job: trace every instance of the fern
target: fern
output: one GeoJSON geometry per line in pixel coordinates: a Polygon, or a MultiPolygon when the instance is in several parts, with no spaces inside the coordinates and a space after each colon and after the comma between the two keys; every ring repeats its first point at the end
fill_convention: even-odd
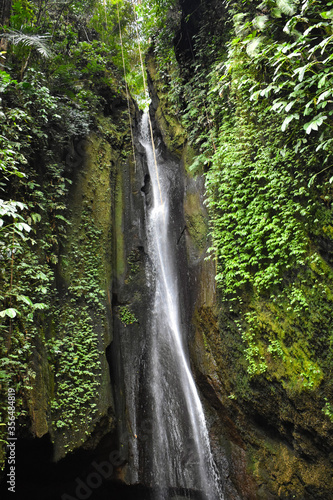
{"type": "Polygon", "coordinates": [[[277,0],[277,7],[285,14],[289,16],[291,16],[295,14],[296,12],[295,2],[292,0],[277,0]]]}
{"type": "Polygon", "coordinates": [[[21,31],[15,30],[10,30],[10,32],[0,34],[0,38],[4,38],[14,45],[22,45],[26,47],[34,48],[42,57],[46,58],[50,58],[52,54],[51,50],[48,46],[47,42],[51,36],[49,34],[43,35],[38,35],[26,34],[21,31]]]}

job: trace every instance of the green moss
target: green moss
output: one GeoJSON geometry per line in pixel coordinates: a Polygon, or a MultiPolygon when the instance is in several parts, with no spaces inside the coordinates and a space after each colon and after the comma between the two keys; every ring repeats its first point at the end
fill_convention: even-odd
{"type": "Polygon", "coordinates": [[[89,306],[77,306],[74,311],[73,303],[64,305],[58,309],[58,317],[59,325],[57,339],[49,342],[49,351],[53,359],[53,364],[56,370],[56,393],[51,404],[52,418],[55,425],[54,433],[62,432],[62,446],[70,451],[77,446],[78,441],[82,440],[83,431],[92,431],[92,424],[98,416],[96,395],[101,384],[101,364],[100,355],[104,353],[98,350],[98,340],[94,326],[94,320],[89,311],[89,306]]]}
{"type": "MultiPolygon", "coordinates": [[[[176,117],[176,109],[175,104],[169,99],[172,94],[168,93],[168,84],[165,78],[165,72],[162,76],[158,69],[158,64],[155,58],[150,54],[148,54],[147,61],[147,68],[154,85],[154,89],[158,98],[158,106],[155,114],[158,125],[163,137],[164,142],[170,151],[180,156],[182,155],[182,151],[186,138],[186,133],[180,122],[176,117]]],[[[176,70],[176,65],[171,63],[171,60],[174,60],[175,56],[173,50],[171,50],[169,55],[170,61],[168,78],[170,78],[172,73],[176,70]]]]}
{"type": "Polygon", "coordinates": [[[207,243],[208,225],[208,221],[203,212],[200,199],[200,195],[197,191],[193,193],[188,192],[185,197],[184,206],[186,225],[187,229],[192,241],[198,250],[202,252],[206,249],[207,243]]]}
{"type": "Polygon", "coordinates": [[[125,253],[124,248],[124,233],[123,220],[124,206],[123,202],[122,179],[122,175],[120,171],[118,171],[117,176],[115,200],[115,226],[116,260],[116,268],[117,276],[120,277],[124,275],[126,267],[125,253]]]}
{"type": "Polygon", "coordinates": [[[325,374],[330,370],[331,362],[328,356],[332,334],[330,324],[330,320],[326,313],[332,308],[331,292],[326,293],[327,288],[331,291],[327,275],[321,277],[309,270],[304,270],[293,283],[287,284],[280,293],[265,299],[253,296],[249,304],[243,308],[243,315],[244,321],[238,320],[239,330],[244,342],[244,354],[248,362],[248,372],[251,377],[267,371],[266,377],[280,381],[285,389],[289,391],[308,389],[313,390],[319,387],[325,374]],[[296,294],[294,290],[301,290],[301,294],[296,294]],[[320,320],[320,335],[318,330],[320,320]]]}
{"type": "Polygon", "coordinates": [[[127,259],[127,267],[128,269],[126,278],[125,283],[127,284],[132,282],[138,274],[140,270],[140,258],[139,251],[137,250],[133,250],[129,255],[127,259]]]}
{"type": "Polygon", "coordinates": [[[105,131],[104,135],[91,134],[85,145],[85,158],[84,165],[77,173],[70,205],[70,224],[67,234],[67,239],[60,258],[59,277],[64,293],[55,302],[52,313],[54,318],[49,333],[47,346],[53,371],[54,385],[49,395],[51,400],[52,436],[56,446],[56,456],[60,457],[76,448],[88,438],[101,416],[107,412],[111,403],[109,381],[105,374],[106,367],[105,348],[112,338],[108,318],[111,306],[109,291],[112,285],[113,274],[112,263],[116,257],[119,272],[123,272],[122,260],[118,258],[123,252],[122,225],[122,176],[117,173],[115,165],[118,158],[107,139],[115,131],[115,126],[110,119],[104,117],[99,119],[100,125],[105,131]],[[117,246],[114,251],[114,237],[117,246]],[[116,177],[117,183],[113,183],[116,177]]]}
{"type": "Polygon", "coordinates": [[[184,147],[182,155],[182,159],[185,170],[187,174],[191,177],[193,176],[193,173],[190,168],[194,161],[197,155],[197,153],[191,145],[187,142],[184,147]]]}
{"type": "Polygon", "coordinates": [[[98,328],[105,329],[105,267],[99,251],[103,233],[102,229],[98,229],[98,223],[91,207],[82,210],[80,225],[73,225],[71,235],[67,244],[66,259],[62,259],[62,277],[66,279],[67,291],[64,297],[55,304],[53,315],[56,321],[55,334],[47,343],[49,353],[55,376],[54,394],[51,405],[51,412],[54,425],[53,434],[64,449],[70,451],[76,447],[82,440],[85,432],[91,431],[98,416],[98,388],[101,384],[101,358],[104,354],[98,328]],[[62,437],[59,439],[59,431],[62,437]]]}

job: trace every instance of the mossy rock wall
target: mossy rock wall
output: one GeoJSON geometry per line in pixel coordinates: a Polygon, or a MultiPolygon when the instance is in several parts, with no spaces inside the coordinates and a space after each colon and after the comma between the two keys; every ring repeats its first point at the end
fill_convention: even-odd
{"type": "Polygon", "coordinates": [[[51,403],[52,415],[52,435],[55,447],[55,458],[60,458],[70,451],[87,442],[93,432],[102,435],[114,428],[114,411],[108,365],[105,352],[112,339],[111,317],[112,271],[112,235],[113,231],[112,216],[114,196],[114,186],[119,154],[113,150],[106,137],[107,127],[112,125],[112,121],[104,118],[100,120],[99,129],[75,147],[83,149],[82,163],[74,175],[73,186],[69,202],[70,223],[67,233],[67,239],[60,256],[58,279],[59,300],[50,344],[54,346],[55,396],[51,403]],[[101,420],[103,424],[99,430],[101,420]]]}
{"type": "Polygon", "coordinates": [[[77,448],[94,449],[105,435],[116,432],[116,420],[107,350],[113,339],[113,306],[114,288],[125,272],[124,233],[126,229],[123,224],[125,208],[122,197],[125,170],[133,160],[129,157],[132,148],[128,130],[128,113],[126,104],[119,101],[111,116],[100,115],[96,120],[96,126],[86,138],[74,142],[66,160],[70,172],[72,184],[66,204],[66,235],[58,257],[52,307],[41,323],[32,361],[35,372],[35,381],[26,398],[31,425],[30,431],[33,436],[41,437],[49,432],[53,445],[53,459],[57,461],[77,448]]]}

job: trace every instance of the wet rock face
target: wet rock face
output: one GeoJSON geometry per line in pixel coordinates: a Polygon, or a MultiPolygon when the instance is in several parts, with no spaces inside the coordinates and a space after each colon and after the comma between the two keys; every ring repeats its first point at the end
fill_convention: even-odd
{"type": "Polygon", "coordinates": [[[124,164],[122,170],[118,172],[116,183],[113,244],[115,249],[113,261],[112,307],[113,325],[113,339],[108,353],[117,419],[118,448],[122,451],[125,466],[118,471],[119,478],[130,484],[137,482],[137,472],[131,458],[138,443],[143,444],[142,436],[146,434],[145,414],[137,415],[138,402],[142,395],[141,382],[145,375],[146,353],[145,334],[151,301],[151,292],[147,286],[146,272],[149,272],[150,265],[145,232],[145,200],[150,198],[150,188],[149,175],[143,159],[143,152],[139,142],[139,115],[135,137],[137,151],[136,162],[130,161],[124,164]],[[136,422],[136,429],[132,428],[131,422],[136,422]]]}
{"type": "MultiPolygon", "coordinates": [[[[149,409],[152,402],[148,400],[149,388],[152,382],[148,377],[149,356],[148,343],[148,325],[153,305],[154,285],[154,275],[146,237],[147,214],[152,204],[152,191],[151,182],[142,148],[140,144],[138,129],[136,140],[137,153],[136,170],[132,164],[124,167],[119,185],[118,197],[122,200],[115,239],[119,242],[114,267],[117,271],[114,277],[113,292],[113,340],[109,355],[112,381],[114,388],[118,426],[119,442],[126,460],[119,477],[130,485],[141,480],[147,485],[151,483],[150,453],[150,441],[152,425],[149,409]],[[123,239],[120,249],[119,238],[123,239]]],[[[176,253],[176,262],[181,289],[179,294],[182,323],[188,325],[187,313],[189,309],[185,292],[187,277],[187,264],[185,238],[185,223],[182,204],[184,188],[179,159],[167,151],[157,133],[156,144],[158,167],[168,179],[170,183],[169,192],[164,194],[169,197],[170,209],[170,220],[168,229],[171,245],[176,253]]]]}

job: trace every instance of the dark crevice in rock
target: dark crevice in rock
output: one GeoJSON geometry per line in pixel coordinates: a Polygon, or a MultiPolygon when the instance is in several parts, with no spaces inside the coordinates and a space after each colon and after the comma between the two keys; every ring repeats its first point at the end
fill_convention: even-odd
{"type": "MultiPolygon", "coordinates": [[[[106,435],[95,450],[89,451],[81,449],[69,455],[57,463],[52,462],[53,448],[49,434],[39,439],[19,439],[16,443],[16,485],[14,494],[7,489],[7,484],[3,481],[0,488],[0,495],[2,500],[16,498],[20,499],[29,498],[36,500],[75,500],[80,499],[99,500],[147,500],[153,498],[152,491],[148,488],[140,484],[129,486],[117,479],[118,468],[121,458],[115,444],[113,435],[106,435]]],[[[199,499],[194,494],[186,492],[186,498],[199,499]]],[[[170,497],[177,494],[184,494],[184,491],[173,491],[170,497]]],[[[8,464],[5,473],[8,474],[8,464]]]]}
{"type": "Polygon", "coordinates": [[[141,190],[145,195],[147,194],[150,188],[150,178],[149,174],[146,174],[144,180],[144,184],[141,190]]]}
{"type": "Polygon", "coordinates": [[[259,413],[251,417],[250,422],[252,419],[252,423],[257,433],[258,433],[273,440],[280,441],[282,442],[291,449],[293,448],[293,438],[290,434],[286,436],[282,435],[279,431],[273,424],[268,421],[266,417],[259,413]]]}
{"type": "Polygon", "coordinates": [[[117,293],[112,293],[112,307],[116,307],[118,304],[119,306],[118,295],[117,293]]]}
{"type": "Polygon", "coordinates": [[[185,225],[180,234],[179,238],[177,240],[177,245],[178,245],[187,228],[187,226],[185,225]]]}

